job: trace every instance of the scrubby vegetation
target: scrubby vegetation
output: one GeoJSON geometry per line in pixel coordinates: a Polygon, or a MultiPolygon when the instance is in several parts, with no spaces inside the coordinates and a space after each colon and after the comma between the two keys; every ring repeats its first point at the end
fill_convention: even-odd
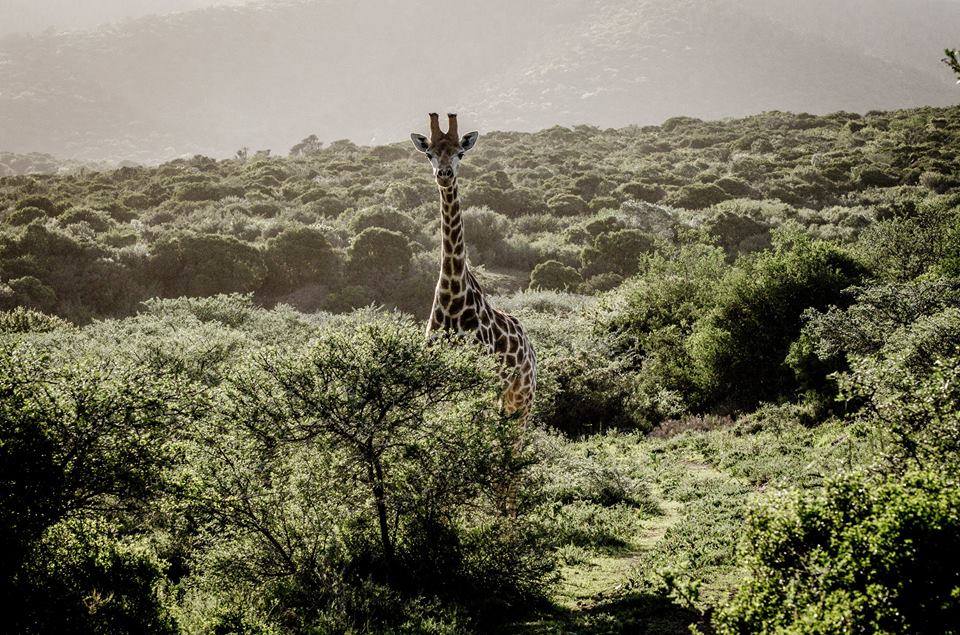
{"type": "Polygon", "coordinates": [[[950,633],[958,624],[960,428],[960,109],[817,117],[774,113],[723,123],[676,118],[659,127],[604,131],[588,128],[490,134],[462,169],[466,237],[473,263],[500,306],[521,318],[538,351],[539,385],[533,425],[524,431],[498,414],[491,361],[456,340],[426,346],[420,321],[435,282],[438,212],[429,172],[405,146],[304,145],[293,157],[216,161],[199,157],[145,169],[0,179],[3,228],[0,238],[0,531],[7,546],[0,564],[4,596],[18,598],[6,622],[22,632],[613,632],[824,633],[950,633]]]}
{"type": "MultiPolygon", "coordinates": [[[[536,134],[496,133],[485,135],[463,170],[464,217],[473,263],[484,266],[488,290],[505,293],[528,287],[592,294],[613,288],[639,271],[640,256],[661,252],[665,244],[709,243],[722,248],[728,261],[771,246],[771,231],[790,224],[817,238],[848,245],[877,220],[895,219],[914,230],[879,258],[893,258],[916,274],[914,260],[937,256],[951,236],[936,234],[943,204],[931,195],[948,193],[958,184],[955,156],[960,142],[960,110],[923,109],[863,115],[843,113],[822,117],[774,113],[720,123],[675,117],[660,126],[614,130],[553,128],[536,134]]],[[[363,147],[344,141],[306,146],[287,159],[260,156],[218,161],[198,156],[153,167],[125,167],[114,171],[16,176],[0,180],[0,300],[6,308],[25,306],[83,323],[92,319],[130,315],[145,298],[253,292],[259,305],[289,304],[299,309],[340,312],[375,303],[423,316],[434,277],[438,217],[435,188],[417,153],[406,145],[363,147]]]]}

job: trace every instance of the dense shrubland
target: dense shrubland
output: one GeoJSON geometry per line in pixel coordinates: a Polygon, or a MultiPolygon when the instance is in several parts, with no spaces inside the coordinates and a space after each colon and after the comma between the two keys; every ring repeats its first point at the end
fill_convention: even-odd
{"type": "MultiPolygon", "coordinates": [[[[639,257],[669,243],[704,242],[722,247],[729,260],[769,247],[773,228],[798,224],[814,237],[849,244],[877,219],[895,217],[915,228],[896,249],[904,251],[926,238],[924,200],[957,187],[956,156],[960,115],[956,109],[922,109],[863,115],[843,113],[821,117],[775,113],[716,123],[676,117],[659,126],[604,130],[588,127],[550,129],[537,133],[489,133],[462,168],[466,232],[474,265],[483,265],[490,290],[505,292],[527,287],[592,294],[610,289],[637,272],[639,257]]],[[[0,180],[0,300],[6,307],[25,306],[83,323],[95,318],[130,315],[145,298],[250,293],[265,307],[281,301],[303,310],[344,311],[376,302],[422,316],[434,281],[439,219],[435,188],[425,163],[407,144],[364,148],[341,140],[329,144],[313,143],[288,158],[259,156],[221,161],[200,157],[178,160],[155,167],[125,167],[113,171],[14,176],[0,180]]],[[[874,257],[922,258],[894,251],[874,257]]]]}
{"type": "Polygon", "coordinates": [[[82,330],[19,319],[0,352],[3,371],[3,516],[5,593],[24,598],[7,617],[16,630],[124,632],[185,629],[203,631],[348,630],[412,620],[405,627],[413,632],[500,619],[541,595],[553,568],[543,527],[531,519],[540,486],[532,474],[529,442],[513,421],[496,414],[495,376],[489,360],[463,345],[424,348],[421,329],[406,318],[361,313],[341,319],[312,320],[288,310],[265,313],[240,296],[160,303],[131,321],[99,323],[82,330]]]}
{"type": "Polygon", "coordinates": [[[957,479],[960,467],[960,174],[954,161],[960,117],[954,109],[821,117],[775,114],[718,124],[678,118],[656,129],[554,129],[531,135],[493,133],[463,169],[468,245],[481,279],[525,325],[537,348],[540,380],[532,427],[522,430],[498,414],[491,362],[456,340],[426,346],[419,322],[404,313],[358,307],[378,303],[420,315],[429,303],[435,272],[437,212],[428,171],[402,147],[360,148],[341,142],[287,159],[195,160],[81,176],[15,177],[0,180],[6,224],[0,248],[4,309],[0,314],[0,508],[4,594],[22,598],[7,620],[20,631],[149,632],[451,632],[503,630],[512,619],[549,619],[560,632],[686,632],[689,624],[722,633],[954,632],[960,610],[957,479]],[[587,579],[623,560],[623,580],[587,612],[556,608],[571,579],[587,579]]]}

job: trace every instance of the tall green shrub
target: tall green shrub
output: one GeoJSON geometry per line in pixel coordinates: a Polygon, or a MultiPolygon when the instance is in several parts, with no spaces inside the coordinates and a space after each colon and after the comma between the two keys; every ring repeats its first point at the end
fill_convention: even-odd
{"type": "Polygon", "coordinates": [[[773,249],[739,266],[728,274],[720,284],[714,309],[697,324],[687,346],[698,375],[698,381],[711,403],[722,408],[749,408],[764,400],[774,399],[790,390],[793,384],[792,372],[785,362],[791,344],[800,334],[803,312],[809,308],[820,309],[846,301],[842,291],[862,279],[864,270],[853,257],[839,247],[798,234],[790,237],[780,235],[773,249]]]}
{"type": "Polygon", "coordinates": [[[822,492],[781,496],[753,513],[747,523],[744,556],[748,574],[732,601],[718,611],[714,623],[720,634],[774,633],[806,635],[894,633],[931,634],[957,633],[960,620],[960,492],[955,483],[933,473],[915,471],[901,480],[875,482],[863,477],[844,477],[829,482],[822,492]]]}

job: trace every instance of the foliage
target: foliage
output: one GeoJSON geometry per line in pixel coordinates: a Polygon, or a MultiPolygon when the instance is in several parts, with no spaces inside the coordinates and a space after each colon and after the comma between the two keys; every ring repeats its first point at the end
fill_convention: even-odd
{"type": "MultiPolygon", "coordinates": [[[[684,629],[717,609],[720,630],[831,630],[831,619],[919,632],[911,587],[937,593],[956,569],[947,562],[927,576],[923,541],[955,521],[938,506],[960,470],[960,263],[956,151],[959,110],[927,109],[820,116],[773,113],[716,123],[677,117],[657,127],[549,129],[536,133],[491,133],[463,165],[465,236],[474,271],[499,306],[521,319],[538,353],[538,396],[527,431],[496,413],[498,383],[490,358],[455,338],[425,344],[416,319],[358,306],[381,305],[423,316],[437,277],[438,212],[429,172],[404,145],[367,147],[307,138],[290,158],[244,153],[226,162],[196,156],[156,166],[0,178],[0,511],[4,594],[22,600],[7,619],[15,630],[198,632],[487,632],[522,613],[561,610],[567,631],[684,629]],[[745,581],[735,546],[754,503],[762,505],[748,529],[751,576],[745,581]],[[866,468],[873,479],[832,480],[840,469],[866,468]],[[543,608],[546,595],[575,609],[543,608]]],[[[955,610],[947,598],[928,614],[955,610]]]]}
{"type": "Polygon", "coordinates": [[[581,254],[582,270],[584,276],[589,277],[605,274],[613,273],[623,276],[631,275],[637,271],[640,256],[651,251],[654,245],[653,237],[645,232],[635,229],[624,229],[615,231],[600,233],[593,240],[592,244],[584,249],[581,254]]]}
{"type": "Polygon", "coordinates": [[[159,283],[162,297],[193,296],[204,296],[220,293],[248,292],[258,288],[266,273],[262,253],[232,237],[209,235],[185,234],[164,239],[155,246],[155,254],[148,267],[159,283]]]}
{"type": "Polygon", "coordinates": [[[637,418],[631,403],[631,380],[621,359],[616,358],[606,341],[591,336],[589,325],[582,308],[557,312],[554,307],[541,305],[517,312],[528,333],[534,340],[538,359],[538,395],[535,407],[535,418],[544,425],[575,438],[611,429],[629,429],[645,423],[637,418]]]}
{"type": "Polygon", "coordinates": [[[809,308],[821,309],[842,301],[844,289],[859,281],[866,272],[845,250],[802,236],[781,236],[771,252],[767,252],[731,271],[720,283],[716,303],[712,311],[698,322],[687,345],[700,384],[709,402],[727,407],[753,407],[763,400],[774,399],[790,389],[792,382],[791,372],[785,363],[791,344],[800,334],[803,312],[809,308]]]}
{"type": "MultiPolygon", "coordinates": [[[[489,133],[465,161],[462,190],[468,252],[474,263],[504,277],[506,290],[528,286],[534,267],[552,260],[577,270],[587,294],[610,290],[638,271],[638,257],[670,243],[676,247],[692,239],[716,241],[732,259],[770,247],[770,231],[793,222],[820,239],[849,243],[868,233],[860,250],[867,264],[889,279],[905,280],[920,270],[958,271],[960,231],[955,229],[957,176],[958,108],[923,108],[855,116],[845,113],[820,117],[775,113],[719,122],[684,119],[682,124],[604,130],[588,127],[547,129],[537,133],[489,133]]],[[[425,316],[436,277],[439,209],[428,168],[407,145],[362,147],[346,142],[325,143],[311,137],[292,157],[242,155],[234,159],[182,158],[153,167],[58,171],[54,176],[0,176],[0,300],[7,309],[23,304],[82,324],[96,318],[130,315],[147,297],[252,292],[260,305],[287,302],[303,310],[345,311],[375,303],[425,316]],[[355,243],[366,230],[395,231],[407,241],[368,233],[361,242],[375,249],[361,256],[355,243]]],[[[566,270],[564,288],[574,278],[566,270]]]]}
{"type": "Polygon", "coordinates": [[[312,227],[290,227],[266,241],[264,249],[264,259],[266,267],[266,278],[263,283],[263,288],[266,292],[279,293],[289,292],[307,285],[320,284],[333,289],[339,287],[342,265],[341,258],[323,232],[312,227]]]}
{"type": "MultiPolygon", "coordinates": [[[[255,354],[225,385],[220,410],[212,426],[202,431],[191,451],[189,478],[193,513],[216,521],[195,585],[220,589],[221,606],[256,613],[263,624],[294,630],[314,627],[359,628],[362,624],[394,624],[403,605],[421,597],[438,599],[490,619],[499,610],[511,609],[541,594],[551,565],[539,552],[539,539],[525,519],[533,490],[524,486],[525,445],[515,424],[492,413],[496,383],[489,363],[472,347],[425,347],[420,329],[405,319],[383,318],[351,321],[324,333],[308,350],[274,349],[255,354]],[[269,607],[278,602],[293,612],[273,617],[269,607]]],[[[198,607],[191,620],[212,619],[198,607]]]]}
{"type": "Polygon", "coordinates": [[[83,604],[102,601],[104,610],[95,621],[105,627],[115,620],[144,630],[154,619],[158,628],[166,622],[153,589],[159,566],[75,524],[86,518],[121,519],[145,506],[164,486],[164,470],[175,461],[174,436],[202,405],[189,399],[191,393],[178,386],[178,378],[155,368],[129,366],[113,361],[82,358],[58,368],[30,344],[3,343],[0,349],[0,466],[0,533],[6,546],[0,566],[5,595],[16,594],[23,598],[8,615],[8,620],[25,628],[48,619],[60,619],[64,629],[78,628],[85,621],[83,604]],[[90,547],[86,554],[78,553],[84,543],[90,547]]]}
{"type": "Polygon", "coordinates": [[[638,418],[651,426],[663,419],[678,416],[699,405],[701,398],[691,359],[685,344],[691,335],[695,324],[714,304],[718,282],[727,271],[722,250],[705,245],[687,245],[671,254],[656,253],[641,259],[641,272],[603,300],[603,310],[596,321],[595,331],[612,339],[617,358],[622,359],[635,374],[633,402],[638,418]]]}
{"type": "Polygon", "coordinates": [[[750,515],[745,536],[748,575],[731,603],[718,612],[715,622],[719,633],[872,633],[879,632],[954,633],[960,613],[957,591],[960,581],[956,567],[943,565],[960,557],[958,504],[960,499],[955,483],[929,472],[912,472],[900,480],[874,482],[863,477],[851,476],[831,480],[820,493],[780,496],[750,515]]]}
{"type": "Polygon", "coordinates": [[[394,274],[403,274],[410,265],[412,254],[407,239],[397,232],[376,227],[370,227],[359,233],[351,244],[349,255],[351,271],[361,278],[369,277],[377,279],[394,274]]]}
{"type": "Polygon", "coordinates": [[[942,61],[960,78],[960,59],[958,59],[958,51],[954,49],[945,49],[945,57],[942,61]]]}
{"type": "Polygon", "coordinates": [[[17,307],[9,311],[0,312],[0,333],[13,333],[44,332],[71,327],[70,323],[62,319],[22,307],[17,307]]]}
{"type": "Polygon", "coordinates": [[[833,377],[832,395],[847,402],[869,428],[882,436],[885,468],[900,471],[920,467],[954,473],[960,468],[954,458],[960,445],[960,413],[956,407],[960,374],[960,299],[956,281],[951,279],[922,279],[906,283],[884,285],[855,290],[855,303],[844,310],[833,308],[825,312],[809,312],[803,340],[817,363],[838,371],[833,377]]]}
{"type": "Polygon", "coordinates": [[[582,282],[582,277],[575,269],[555,260],[548,260],[537,265],[531,273],[529,289],[536,290],[575,291],[582,282]]]}
{"type": "Polygon", "coordinates": [[[16,579],[19,604],[8,616],[8,625],[26,632],[71,632],[116,633],[132,632],[177,633],[176,622],[160,591],[165,582],[165,566],[149,549],[117,541],[110,533],[90,522],[74,521],[55,525],[46,533],[30,555],[30,559],[16,579]]]}
{"type": "Polygon", "coordinates": [[[926,199],[918,203],[910,202],[894,207],[889,213],[889,218],[885,218],[866,229],[858,246],[870,268],[885,280],[899,282],[911,280],[929,271],[939,270],[956,276],[958,257],[960,253],[960,233],[958,229],[958,207],[956,197],[938,196],[926,199]]]}

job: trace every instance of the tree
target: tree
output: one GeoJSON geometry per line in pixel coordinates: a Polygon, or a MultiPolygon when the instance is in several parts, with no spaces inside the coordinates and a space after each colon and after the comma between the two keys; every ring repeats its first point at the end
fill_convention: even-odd
{"type": "Polygon", "coordinates": [[[945,56],[942,60],[958,77],[958,84],[960,84],[960,56],[960,52],[956,49],[945,49],[945,56]]]}
{"type": "Polygon", "coordinates": [[[23,333],[32,332],[36,333],[71,328],[71,324],[63,319],[32,310],[22,306],[18,306],[8,311],[0,311],[0,333],[23,333]]]}
{"type": "Polygon", "coordinates": [[[668,196],[666,202],[673,206],[695,210],[704,209],[733,197],[718,186],[712,183],[701,183],[695,182],[683,186],[668,196]]]}
{"type": "Polygon", "coordinates": [[[654,237],[639,229],[623,229],[599,234],[593,239],[592,245],[585,247],[581,253],[582,273],[585,278],[607,273],[613,273],[623,276],[633,275],[639,269],[641,256],[654,250],[654,237]]]}
{"type": "MultiPolygon", "coordinates": [[[[549,566],[526,524],[525,452],[520,429],[496,412],[497,383],[491,358],[472,346],[455,340],[427,345],[419,325],[405,318],[358,315],[327,328],[310,348],[282,348],[251,355],[223,389],[216,418],[200,431],[190,449],[192,512],[218,529],[207,538],[215,547],[205,559],[221,587],[244,585],[264,600],[265,613],[277,614],[270,598],[281,599],[306,628],[320,611],[339,606],[357,593],[369,598],[375,585],[385,585],[392,596],[444,595],[464,605],[492,602],[511,603],[542,584],[549,566]],[[522,484],[516,516],[504,515],[504,482],[522,484]]],[[[396,619],[396,615],[371,616],[367,602],[350,618],[369,627],[370,619],[396,619]]]]}
{"type": "Polygon", "coordinates": [[[289,153],[291,157],[307,156],[319,153],[322,149],[324,143],[318,139],[317,135],[311,134],[292,147],[289,153]]]}
{"type": "Polygon", "coordinates": [[[47,216],[47,212],[40,208],[32,206],[18,208],[9,213],[6,217],[6,224],[13,226],[18,226],[27,225],[32,222],[39,219],[45,219],[47,216]]]}
{"type": "MultiPolygon", "coordinates": [[[[260,360],[254,380],[238,380],[231,397],[241,405],[257,435],[281,443],[321,442],[334,450],[343,449],[352,460],[356,477],[368,485],[385,559],[391,561],[394,554],[394,530],[390,522],[403,496],[421,497],[425,491],[402,493],[396,477],[408,468],[404,466],[404,453],[426,470],[435,470],[438,457],[420,454],[419,444],[434,444],[447,415],[466,404],[475,409],[479,405],[476,398],[497,384],[483,369],[490,365],[473,355],[425,348],[419,330],[402,321],[358,325],[344,333],[335,333],[321,339],[306,356],[271,356],[260,360]]],[[[464,413],[475,427],[490,425],[482,410],[471,412],[464,413]]],[[[449,455],[447,461],[469,471],[459,473],[455,479],[473,476],[462,460],[449,455]]],[[[421,499],[421,504],[442,505],[442,499],[421,499]]],[[[485,395],[491,405],[496,401],[489,393],[485,395]]]]}
{"type": "Polygon", "coordinates": [[[912,280],[925,273],[941,268],[950,273],[960,251],[960,231],[958,225],[960,210],[946,197],[932,197],[918,205],[895,210],[891,217],[877,221],[864,230],[856,247],[873,272],[886,281],[901,282],[912,280]]]}
{"type": "Polygon", "coordinates": [[[56,308],[57,298],[55,291],[34,276],[24,276],[8,281],[5,286],[10,290],[5,293],[6,289],[0,288],[0,307],[12,309],[20,306],[42,311],[51,311],[56,308]]]}
{"type": "MultiPolygon", "coordinates": [[[[79,359],[56,367],[29,344],[0,344],[0,538],[5,546],[0,559],[0,589],[5,597],[20,597],[5,619],[14,632],[45,623],[54,631],[76,631],[78,622],[116,619],[128,626],[118,629],[126,632],[136,623],[149,624],[152,614],[125,614],[119,601],[97,618],[84,617],[86,596],[97,584],[104,595],[138,595],[145,605],[158,606],[153,588],[158,567],[143,569],[135,555],[129,558],[90,534],[88,521],[107,525],[148,504],[165,484],[164,471],[176,461],[172,438],[202,406],[175,375],[160,368],[134,366],[108,359],[79,359]],[[63,544],[88,541],[97,544],[105,559],[84,556],[63,544]]],[[[132,630],[153,630],[146,626],[132,630]]]]}

